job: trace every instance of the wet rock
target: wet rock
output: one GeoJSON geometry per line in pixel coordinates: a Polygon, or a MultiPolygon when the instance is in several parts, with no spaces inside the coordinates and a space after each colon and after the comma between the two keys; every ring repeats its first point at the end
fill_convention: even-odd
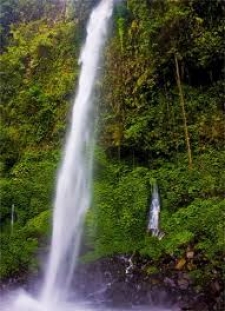
{"type": "Polygon", "coordinates": [[[207,306],[205,302],[198,302],[200,303],[196,303],[196,304],[192,306],[193,311],[201,311],[199,310],[204,311],[211,311],[208,306],[207,306]]]}
{"type": "Polygon", "coordinates": [[[184,279],[179,279],[178,281],[178,285],[180,289],[185,290],[189,287],[189,283],[188,280],[184,279]]]}
{"type": "Polygon", "coordinates": [[[221,287],[218,281],[219,280],[216,280],[211,283],[211,288],[214,293],[217,293],[221,291],[221,287]]]}
{"type": "Polygon", "coordinates": [[[108,259],[103,259],[89,265],[81,265],[78,270],[80,276],[76,278],[78,284],[73,284],[76,288],[76,292],[80,290],[81,295],[92,298],[98,301],[100,300],[109,305],[114,306],[124,305],[128,307],[132,305],[139,305],[143,304],[148,305],[167,305],[172,310],[171,306],[176,307],[176,310],[197,311],[221,311],[223,304],[221,293],[222,287],[219,281],[214,280],[209,287],[209,291],[200,286],[197,288],[187,273],[181,270],[174,270],[174,260],[164,262],[160,268],[161,271],[150,273],[148,267],[154,264],[146,260],[142,262],[138,257],[132,257],[133,266],[127,275],[126,271],[129,261],[130,255],[125,258],[121,256],[108,259]]]}
{"type": "MultiPolygon", "coordinates": [[[[80,264],[77,268],[73,283],[74,291],[74,297],[80,296],[95,302],[105,304],[111,306],[124,306],[131,310],[131,305],[163,305],[171,310],[202,311],[221,311],[225,309],[223,290],[224,288],[221,280],[217,278],[217,274],[215,274],[215,279],[203,287],[194,285],[188,274],[183,269],[174,269],[175,265],[175,259],[166,258],[158,269],[153,273],[149,273],[148,267],[154,267],[153,261],[144,260],[135,255],[132,259],[133,266],[127,275],[126,270],[130,263],[129,260],[132,256],[121,256],[102,259],[89,264],[80,264]]],[[[29,290],[33,287],[32,282],[27,282],[27,276],[8,280],[8,283],[0,283],[0,290],[9,290],[14,286],[20,284],[28,284],[29,290]]],[[[182,264],[186,264],[183,260],[182,264]]]]}
{"type": "Polygon", "coordinates": [[[186,254],[187,259],[193,259],[194,257],[194,252],[192,251],[188,251],[186,254]]]}
{"type": "Polygon", "coordinates": [[[176,285],[173,279],[166,277],[165,276],[164,283],[164,284],[173,288],[177,286],[176,285]]]}

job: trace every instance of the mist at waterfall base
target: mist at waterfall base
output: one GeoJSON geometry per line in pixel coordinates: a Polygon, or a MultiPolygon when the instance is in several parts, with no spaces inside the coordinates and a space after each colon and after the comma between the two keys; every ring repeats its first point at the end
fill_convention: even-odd
{"type": "MultiPolygon", "coordinates": [[[[40,284],[40,290],[34,297],[24,291],[20,290],[10,293],[7,298],[1,299],[0,306],[0,310],[5,311],[57,311],[108,310],[112,310],[104,305],[91,302],[86,299],[77,301],[71,300],[71,289],[70,287],[79,251],[83,222],[87,211],[90,205],[91,195],[91,189],[93,153],[93,143],[94,139],[93,134],[93,91],[95,84],[101,51],[107,36],[108,25],[113,9],[113,0],[102,0],[91,14],[87,29],[87,38],[81,53],[80,59],[81,69],[77,94],[74,102],[71,127],[68,135],[64,152],[62,164],[58,174],[54,206],[52,239],[50,252],[43,284],[40,284]]],[[[133,307],[134,310],[145,310],[145,307],[133,307]]],[[[125,307],[119,310],[126,310],[125,307]]],[[[152,311],[157,309],[151,308],[152,311]]],[[[162,308],[156,310],[162,310],[162,308]]]]}

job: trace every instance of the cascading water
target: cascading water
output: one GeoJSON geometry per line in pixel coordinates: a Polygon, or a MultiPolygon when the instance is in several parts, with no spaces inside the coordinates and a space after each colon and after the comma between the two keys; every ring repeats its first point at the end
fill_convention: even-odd
{"type": "Polygon", "coordinates": [[[151,231],[153,236],[158,236],[159,232],[159,222],[160,204],[159,198],[158,187],[156,183],[153,186],[152,196],[152,200],[151,202],[149,219],[148,230],[151,231]]]}
{"type": "Polygon", "coordinates": [[[91,176],[92,168],[92,147],[90,146],[93,140],[92,115],[92,94],[96,76],[101,49],[105,40],[107,32],[107,24],[112,14],[113,6],[113,0],[103,0],[96,9],[92,12],[87,29],[87,38],[80,57],[80,62],[82,66],[80,75],[78,92],[74,103],[72,124],[66,145],[64,157],[61,169],[59,173],[57,185],[54,211],[52,243],[50,255],[45,282],[42,294],[42,300],[46,302],[54,296],[56,300],[60,295],[60,299],[65,298],[70,283],[79,249],[80,240],[82,232],[82,226],[85,214],[90,205],[91,176]]]}
{"type": "Polygon", "coordinates": [[[164,232],[160,230],[159,225],[160,204],[160,201],[158,187],[156,183],[154,183],[152,193],[152,198],[150,208],[149,218],[148,229],[152,234],[152,236],[158,237],[159,241],[160,240],[165,236],[165,233],[164,232]]]}

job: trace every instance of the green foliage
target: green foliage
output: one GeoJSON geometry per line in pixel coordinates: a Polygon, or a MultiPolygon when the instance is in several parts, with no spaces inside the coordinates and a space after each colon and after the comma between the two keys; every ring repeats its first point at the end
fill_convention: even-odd
{"type": "Polygon", "coordinates": [[[164,164],[154,170],[142,167],[131,168],[121,163],[119,164],[108,162],[105,157],[98,156],[101,166],[100,175],[95,177],[94,205],[88,215],[87,222],[87,231],[90,245],[95,245],[94,252],[89,257],[99,257],[119,253],[129,253],[138,252],[143,256],[152,258],[156,260],[168,255],[181,257],[189,245],[194,246],[195,251],[202,254],[211,262],[216,258],[220,258],[225,250],[224,233],[225,202],[221,197],[223,192],[224,178],[223,172],[218,173],[218,167],[224,167],[224,154],[212,153],[199,157],[199,164],[194,166],[192,171],[188,170],[184,160],[176,164],[164,164]],[[146,232],[149,212],[151,192],[149,186],[156,179],[159,186],[162,207],[160,222],[161,230],[165,232],[165,236],[161,241],[146,232]]]}
{"type": "Polygon", "coordinates": [[[224,158],[224,152],[219,152],[211,149],[210,151],[195,157],[194,160],[195,164],[192,170],[189,170],[187,166],[187,160],[184,155],[180,155],[180,156],[175,163],[161,162],[159,168],[151,170],[149,174],[158,180],[163,208],[173,211],[177,210],[178,208],[188,204],[197,198],[201,198],[204,199],[214,197],[221,197],[223,196],[225,177],[223,171],[219,168],[225,166],[224,158]]]}
{"type": "MultiPolygon", "coordinates": [[[[1,143],[1,168],[2,178],[0,182],[1,192],[1,267],[0,276],[4,277],[21,272],[26,272],[36,264],[33,255],[46,236],[49,231],[49,221],[56,171],[59,161],[58,145],[65,133],[65,127],[69,103],[73,95],[73,86],[77,75],[76,66],[76,57],[78,53],[79,40],[76,23],[56,18],[53,22],[51,18],[47,20],[43,19],[37,20],[31,16],[32,21],[11,25],[11,43],[0,56],[0,60],[2,69],[0,86],[1,90],[1,133],[0,137],[1,143]],[[12,205],[15,205],[15,223],[12,237],[10,223],[12,205]]],[[[25,0],[24,5],[29,4],[25,0]]]]}
{"type": "Polygon", "coordinates": [[[28,22],[44,18],[52,19],[59,15],[63,13],[64,7],[58,0],[39,0],[38,2],[34,0],[1,0],[0,3],[1,10],[0,15],[0,33],[1,45],[0,50],[1,52],[5,50],[10,41],[10,28],[12,24],[17,24],[21,22],[28,22]]]}
{"type": "Polygon", "coordinates": [[[177,212],[173,213],[172,217],[168,217],[168,212],[166,215],[162,215],[162,223],[161,225],[165,230],[168,236],[163,239],[161,247],[164,247],[167,253],[173,253],[176,248],[180,245],[186,245],[191,243],[195,243],[195,249],[203,251],[206,257],[211,260],[223,252],[225,246],[223,234],[222,235],[224,221],[225,201],[216,199],[206,200],[197,199],[191,204],[184,208],[180,208],[177,212]],[[177,230],[179,227],[179,233],[177,230]]]}
{"type": "Polygon", "coordinates": [[[107,171],[107,175],[98,177],[95,183],[94,190],[94,204],[93,208],[89,214],[87,220],[89,237],[95,244],[96,250],[102,255],[114,253],[131,252],[134,245],[138,245],[141,238],[145,233],[147,209],[146,211],[147,193],[146,188],[147,186],[144,180],[146,170],[143,168],[138,168],[130,173],[128,168],[122,166],[120,167],[112,165],[109,163],[104,163],[107,171]]]}
{"type": "Polygon", "coordinates": [[[17,144],[19,149],[23,146],[32,145],[43,143],[48,144],[53,140],[55,143],[60,138],[63,130],[66,116],[66,108],[68,108],[68,99],[72,98],[72,93],[74,82],[76,76],[75,65],[77,41],[74,23],[70,22],[58,21],[53,24],[42,20],[20,25],[12,30],[13,40],[13,45],[8,48],[7,52],[1,55],[1,67],[5,69],[1,79],[1,107],[2,123],[8,127],[6,135],[17,144]]]}
{"type": "MultiPolygon", "coordinates": [[[[96,246],[95,253],[102,255],[119,252],[138,252],[159,262],[161,257],[172,255],[176,257],[182,256],[190,244],[200,256],[207,258],[210,270],[214,264],[221,266],[224,248],[224,183],[224,126],[223,87],[223,21],[222,14],[225,4],[221,1],[144,1],[128,0],[124,11],[117,13],[114,34],[107,48],[105,62],[105,72],[102,90],[103,101],[101,142],[113,166],[106,180],[96,184],[96,206],[89,215],[94,231],[89,230],[96,246]],[[157,181],[160,190],[161,206],[161,230],[165,231],[165,237],[160,241],[146,233],[149,189],[146,187],[152,179],[157,181]],[[175,74],[174,52],[178,57],[182,88],[184,95],[187,123],[193,155],[193,167],[190,171],[185,150],[185,136],[175,74]],[[138,185],[146,189],[135,194],[136,183],[132,178],[132,174],[138,171],[139,166],[144,167],[143,177],[136,176],[138,185]],[[127,210],[122,216],[128,218],[134,228],[128,230],[120,212],[123,207],[127,210]],[[140,239],[136,240],[135,226],[140,239]],[[135,207],[141,212],[134,214],[135,207]],[[116,184],[112,184],[111,180],[116,180],[116,184]],[[93,226],[98,221],[99,227],[93,226]]],[[[202,275],[209,273],[204,269],[199,266],[202,275]]]]}
{"type": "Polygon", "coordinates": [[[31,238],[27,235],[25,229],[21,230],[15,230],[13,235],[1,233],[1,257],[0,274],[0,278],[3,279],[7,277],[18,275],[22,275],[27,272],[31,269],[36,269],[37,265],[36,261],[34,258],[34,253],[37,249],[38,244],[36,239],[31,238]]]}
{"type": "Polygon", "coordinates": [[[34,237],[32,238],[40,239],[46,241],[46,237],[49,235],[50,231],[50,221],[51,219],[50,214],[51,216],[50,210],[47,210],[42,212],[37,216],[33,218],[28,221],[25,227],[27,232],[29,235],[29,237],[34,237]]]}
{"type": "Polygon", "coordinates": [[[127,151],[131,146],[138,159],[151,162],[156,158],[175,158],[179,152],[185,152],[185,142],[184,131],[175,75],[174,52],[178,55],[185,100],[187,123],[193,153],[203,150],[209,144],[221,146],[224,134],[223,119],[223,100],[221,96],[223,89],[223,69],[222,61],[223,57],[222,12],[224,5],[221,1],[214,1],[204,5],[199,1],[188,2],[182,1],[153,1],[153,2],[130,0],[127,4],[128,11],[126,15],[118,14],[115,34],[110,43],[106,54],[104,82],[102,92],[105,103],[102,118],[108,121],[102,134],[106,147],[113,149],[119,145],[121,151],[127,151]],[[205,14],[200,10],[203,5],[205,14]],[[123,41],[121,50],[121,36],[123,41]]]}
{"type": "Polygon", "coordinates": [[[33,152],[26,153],[19,163],[14,168],[10,178],[1,179],[1,260],[0,277],[3,278],[15,274],[25,273],[33,269],[37,269],[37,262],[34,254],[41,243],[46,243],[46,238],[49,233],[50,227],[50,210],[54,184],[53,182],[59,157],[57,152],[33,152]],[[14,204],[15,210],[15,220],[14,229],[12,234],[10,225],[12,204],[14,204]]]}
{"type": "Polygon", "coordinates": [[[19,222],[23,224],[29,219],[37,215],[41,212],[51,207],[51,203],[53,194],[54,181],[56,172],[56,168],[59,162],[59,157],[57,152],[53,152],[49,151],[51,152],[27,153],[23,157],[18,165],[14,167],[12,174],[13,185],[11,189],[12,193],[12,201],[15,205],[15,209],[17,212],[18,223],[19,222]]]}
{"type": "MultiPolygon", "coordinates": [[[[154,260],[156,265],[169,254],[178,257],[183,256],[189,246],[207,261],[209,268],[197,267],[193,274],[193,279],[203,279],[213,266],[222,266],[224,245],[224,186],[225,182],[224,127],[224,90],[223,1],[208,0],[178,1],[150,1],[128,0],[118,4],[115,9],[112,35],[108,43],[102,65],[103,70],[99,96],[101,104],[99,123],[100,147],[96,153],[96,170],[94,174],[94,196],[93,205],[87,216],[86,226],[87,242],[93,251],[87,254],[86,258],[93,259],[112,254],[137,252],[154,260]],[[151,186],[154,181],[158,183],[162,208],[160,222],[161,228],[166,236],[160,241],[146,232],[151,194],[151,186]],[[187,123],[193,155],[193,169],[189,170],[186,152],[184,130],[175,74],[174,52],[178,58],[181,82],[184,95],[187,123]]],[[[1,129],[0,133],[1,203],[1,257],[0,276],[4,277],[23,272],[36,267],[35,255],[38,246],[46,242],[46,236],[49,232],[50,211],[54,185],[54,178],[59,160],[59,147],[65,134],[69,104],[74,94],[74,84],[78,75],[77,58],[88,14],[97,1],[76,1],[68,7],[57,1],[11,0],[2,0],[0,35],[3,43],[0,56],[1,76],[1,129]],[[10,214],[13,203],[15,207],[15,227],[12,235],[10,228],[10,214]]],[[[154,265],[148,273],[156,272],[154,265]]]]}
{"type": "Polygon", "coordinates": [[[38,248],[42,243],[46,244],[47,238],[48,233],[49,235],[50,210],[41,213],[37,216],[29,220],[25,226],[21,228],[16,222],[13,232],[6,232],[8,231],[1,232],[1,254],[0,277],[3,279],[10,276],[21,275],[30,271],[34,271],[38,269],[37,252],[38,248]]]}

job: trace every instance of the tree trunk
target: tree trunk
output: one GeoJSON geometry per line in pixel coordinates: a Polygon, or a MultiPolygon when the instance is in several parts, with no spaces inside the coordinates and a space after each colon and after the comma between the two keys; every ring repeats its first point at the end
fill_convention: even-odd
{"type": "Polygon", "coordinates": [[[183,120],[185,137],[187,150],[189,166],[190,170],[192,167],[192,155],[190,142],[190,138],[187,125],[187,121],[185,107],[185,102],[182,87],[180,78],[180,74],[178,61],[177,56],[178,55],[174,54],[175,63],[176,71],[176,77],[178,89],[179,91],[180,103],[182,111],[182,116],[183,120]]]}

